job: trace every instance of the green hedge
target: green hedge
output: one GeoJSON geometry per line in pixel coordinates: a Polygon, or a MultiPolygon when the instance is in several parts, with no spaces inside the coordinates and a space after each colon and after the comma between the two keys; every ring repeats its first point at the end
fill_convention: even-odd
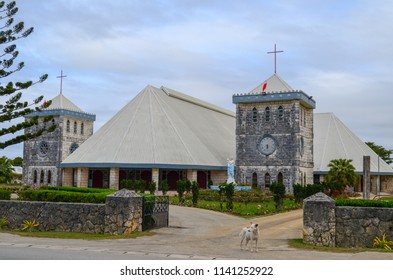
{"type": "Polygon", "coordinates": [[[11,191],[7,190],[0,189],[0,200],[10,200],[11,198],[11,191]]]}
{"type": "Polygon", "coordinates": [[[338,206],[345,206],[364,207],[374,207],[389,208],[393,208],[393,201],[375,200],[352,199],[340,199],[335,201],[337,207],[338,206]]]}
{"type": "Polygon", "coordinates": [[[51,186],[47,187],[41,187],[40,190],[44,190],[61,191],[73,192],[84,193],[112,193],[116,192],[116,190],[104,188],[89,188],[71,187],[54,187],[51,186]]]}
{"type": "Polygon", "coordinates": [[[19,200],[32,201],[37,201],[60,202],[64,202],[85,203],[105,203],[106,197],[111,193],[105,192],[88,193],[78,192],[65,191],[49,190],[27,190],[20,193],[19,196],[19,200]]]}
{"type": "MultiPolygon", "coordinates": [[[[249,191],[236,191],[234,192],[233,201],[236,202],[246,202],[244,203],[253,202],[258,202],[265,201],[271,199],[272,196],[270,195],[266,192],[262,192],[258,190],[253,190],[249,191]]],[[[199,200],[210,201],[220,201],[220,197],[219,192],[218,190],[212,190],[200,189],[198,198],[199,200]]]]}

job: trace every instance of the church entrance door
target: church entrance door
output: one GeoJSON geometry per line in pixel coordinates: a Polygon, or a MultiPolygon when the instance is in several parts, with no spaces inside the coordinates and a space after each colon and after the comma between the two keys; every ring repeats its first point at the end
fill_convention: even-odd
{"type": "Polygon", "coordinates": [[[147,183],[151,182],[152,176],[152,175],[151,171],[147,170],[143,170],[145,171],[142,171],[140,177],[141,175],[141,179],[145,181],[147,183]]]}
{"type": "Polygon", "coordinates": [[[207,172],[203,171],[198,171],[197,174],[197,182],[200,188],[206,189],[207,187],[207,172]]]}
{"type": "Polygon", "coordinates": [[[103,172],[100,170],[95,170],[93,173],[93,180],[92,187],[95,188],[103,188],[103,172]]]}
{"type": "Polygon", "coordinates": [[[177,188],[177,182],[179,179],[179,175],[177,171],[169,171],[167,175],[167,179],[169,187],[169,190],[176,190],[177,188]]]}
{"type": "Polygon", "coordinates": [[[127,179],[127,174],[124,170],[120,170],[119,173],[119,185],[121,188],[121,182],[126,179],[127,179]]]}

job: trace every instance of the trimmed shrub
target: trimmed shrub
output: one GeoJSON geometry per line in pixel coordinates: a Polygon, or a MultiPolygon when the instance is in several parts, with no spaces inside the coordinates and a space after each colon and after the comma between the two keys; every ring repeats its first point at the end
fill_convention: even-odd
{"type": "Polygon", "coordinates": [[[198,202],[199,192],[199,186],[197,182],[193,180],[191,188],[192,192],[192,196],[193,206],[196,206],[198,202]]]}
{"type": "Polygon", "coordinates": [[[105,192],[90,193],[72,192],[66,191],[44,190],[26,190],[26,191],[19,193],[19,200],[32,201],[37,201],[60,202],[65,202],[86,203],[105,203],[106,197],[111,193],[105,192]]]}
{"type": "Polygon", "coordinates": [[[283,201],[285,197],[285,187],[283,183],[273,182],[271,186],[270,185],[270,190],[273,194],[273,196],[275,203],[276,209],[280,209],[283,203],[283,201]]]}
{"type": "Polygon", "coordinates": [[[11,198],[11,191],[7,190],[0,189],[0,200],[10,200],[11,198]]]}
{"type": "Polygon", "coordinates": [[[123,189],[133,190],[134,188],[133,189],[133,184],[132,180],[127,179],[123,179],[120,183],[120,188],[123,189]]]}
{"type": "Polygon", "coordinates": [[[161,188],[163,195],[167,195],[165,194],[167,193],[169,189],[169,185],[167,180],[163,180],[161,184],[161,188]]]}
{"type": "Polygon", "coordinates": [[[177,183],[177,189],[179,200],[179,204],[183,204],[184,202],[185,183],[185,181],[183,180],[178,180],[177,183]]]}
{"type": "Polygon", "coordinates": [[[375,200],[352,199],[351,199],[339,199],[335,201],[336,206],[344,206],[363,207],[374,207],[389,208],[393,208],[393,201],[375,200]]]}
{"type": "Polygon", "coordinates": [[[152,181],[153,182],[149,182],[148,185],[148,190],[150,194],[154,194],[156,189],[156,182],[152,181]]]}

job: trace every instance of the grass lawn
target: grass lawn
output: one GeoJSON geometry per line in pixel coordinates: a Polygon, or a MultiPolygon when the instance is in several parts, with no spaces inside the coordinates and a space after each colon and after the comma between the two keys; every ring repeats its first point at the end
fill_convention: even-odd
{"type": "Polygon", "coordinates": [[[379,248],[347,248],[335,247],[321,246],[311,245],[303,243],[303,239],[293,239],[288,241],[289,246],[297,249],[310,250],[315,250],[324,252],[343,253],[356,253],[369,251],[378,252],[393,253],[393,251],[391,251],[379,248]]]}
{"type": "MultiPolygon", "coordinates": [[[[196,207],[199,208],[222,212],[239,216],[246,218],[251,218],[256,216],[267,215],[301,208],[303,204],[297,204],[294,200],[290,199],[285,199],[282,208],[277,210],[275,207],[275,202],[271,199],[258,202],[251,202],[247,203],[241,202],[234,202],[232,211],[227,210],[225,202],[211,201],[199,200],[196,207]]],[[[174,205],[178,205],[179,203],[178,197],[170,197],[170,203],[174,205]]],[[[193,207],[191,199],[186,199],[182,206],[189,207],[193,207]]]]}
{"type": "Polygon", "coordinates": [[[33,237],[44,238],[49,238],[72,239],[96,240],[120,239],[136,238],[143,236],[150,236],[156,234],[153,232],[135,232],[130,234],[120,235],[95,234],[91,233],[68,232],[56,231],[30,231],[32,232],[27,231],[9,230],[4,230],[0,229],[0,233],[4,233],[15,234],[21,236],[33,237]]]}

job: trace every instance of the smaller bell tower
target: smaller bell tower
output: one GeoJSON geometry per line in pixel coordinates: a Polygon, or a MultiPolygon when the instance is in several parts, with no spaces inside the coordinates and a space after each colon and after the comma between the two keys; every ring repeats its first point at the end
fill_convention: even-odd
{"type": "Polygon", "coordinates": [[[53,186],[57,186],[62,185],[62,180],[60,163],[73,152],[85,141],[93,134],[93,128],[96,117],[94,114],[90,114],[83,111],[62,94],[62,80],[65,76],[61,72],[60,94],[53,98],[50,106],[40,112],[35,112],[26,116],[26,120],[33,117],[38,117],[38,125],[25,129],[25,133],[33,132],[39,129],[40,127],[48,124],[44,122],[44,117],[53,116],[52,123],[56,125],[56,129],[53,132],[45,133],[39,137],[24,142],[23,149],[23,176],[22,181],[24,185],[33,186],[40,186],[44,185],[53,186]]]}

